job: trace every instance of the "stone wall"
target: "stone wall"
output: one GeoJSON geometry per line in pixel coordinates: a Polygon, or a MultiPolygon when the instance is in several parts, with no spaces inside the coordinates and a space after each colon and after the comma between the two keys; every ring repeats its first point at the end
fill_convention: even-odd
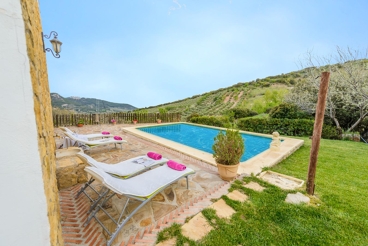
{"type": "Polygon", "coordinates": [[[36,120],[38,136],[38,146],[41,163],[45,194],[47,201],[47,211],[50,227],[50,245],[63,245],[63,241],[61,232],[59,200],[56,179],[55,142],[53,136],[52,112],[45,53],[44,54],[42,40],[41,36],[42,28],[38,1],[30,0],[21,0],[22,12],[24,21],[26,38],[27,49],[30,65],[30,72],[33,90],[35,120],[36,120]]]}

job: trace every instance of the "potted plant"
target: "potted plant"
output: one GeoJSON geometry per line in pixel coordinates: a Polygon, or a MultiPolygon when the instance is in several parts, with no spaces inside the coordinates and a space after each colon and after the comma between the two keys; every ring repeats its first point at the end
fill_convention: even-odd
{"type": "Polygon", "coordinates": [[[133,124],[137,124],[138,120],[137,122],[137,119],[133,119],[133,124]]]}
{"type": "Polygon", "coordinates": [[[114,125],[116,125],[116,120],[115,119],[111,119],[111,123],[114,125]]]}
{"type": "Polygon", "coordinates": [[[156,120],[159,125],[161,122],[162,122],[160,118],[157,118],[156,120]]]}
{"type": "Polygon", "coordinates": [[[83,119],[79,119],[78,123],[77,121],[77,126],[80,127],[82,127],[84,124],[84,120],[83,119]]]}
{"type": "Polygon", "coordinates": [[[237,176],[237,172],[240,160],[245,150],[244,141],[241,135],[238,130],[231,129],[227,129],[225,133],[221,130],[219,133],[214,139],[215,141],[212,147],[213,152],[213,156],[215,159],[218,169],[220,177],[224,180],[229,181],[233,179],[237,176]]]}

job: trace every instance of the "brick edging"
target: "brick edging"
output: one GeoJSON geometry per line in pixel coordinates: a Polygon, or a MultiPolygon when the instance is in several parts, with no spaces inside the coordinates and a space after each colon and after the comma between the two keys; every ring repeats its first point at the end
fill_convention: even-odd
{"type": "Polygon", "coordinates": [[[211,200],[214,196],[219,197],[228,193],[228,189],[229,189],[232,183],[224,181],[223,182],[200,196],[191,199],[187,202],[174,210],[154,223],[140,230],[135,236],[131,236],[128,240],[121,242],[120,246],[139,245],[137,244],[143,243],[146,245],[154,245],[157,239],[157,235],[161,230],[170,226],[175,222],[175,223],[183,225],[186,218],[194,215],[200,212],[205,208],[209,206],[202,203],[208,202],[212,203],[211,200]]]}

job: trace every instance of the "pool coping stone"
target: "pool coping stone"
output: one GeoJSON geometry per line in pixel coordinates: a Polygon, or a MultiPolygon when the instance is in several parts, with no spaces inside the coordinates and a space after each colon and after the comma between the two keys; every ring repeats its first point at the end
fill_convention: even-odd
{"type": "MultiPolygon", "coordinates": [[[[250,175],[252,174],[256,175],[262,172],[262,168],[267,167],[271,167],[279,163],[297,150],[304,144],[304,140],[303,140],[280,136],[281,142],[279,150],[273,150],[269,149],[245,161],[240,163],[238,170],[238,174],[246,174],[250,175]]],[[[172,141],[167,139],[150,134],[137,129],[143,126],[136,126],[132,127],[124,127],[122,130],[135,136],[149,141],[184,154],[213,166],[217,167],[215,160],[212,156],[212,154],[172,141]]],[[[149,127],[179,124],[186,124],[217,129],[222,130],[226,130],[226,128],[215,127],[183,122],[176,122],[174,123],[170,123],[146,125],[143,127],[149,127]]],[[[249,132],[240,130],[241,133],[271,138],[272,140],[272,135],[249,132]]]]}

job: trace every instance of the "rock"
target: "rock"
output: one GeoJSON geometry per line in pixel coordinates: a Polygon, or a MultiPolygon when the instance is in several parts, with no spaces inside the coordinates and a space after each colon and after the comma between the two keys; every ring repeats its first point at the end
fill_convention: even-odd
{"type": "Polygon", "coordinates": [[[310,198],[306,196],[299,192],[295,193],[297,194],[288,194],[285,200],[285,202],[293,204],[308,203],[310,202],[310,198]]]}

